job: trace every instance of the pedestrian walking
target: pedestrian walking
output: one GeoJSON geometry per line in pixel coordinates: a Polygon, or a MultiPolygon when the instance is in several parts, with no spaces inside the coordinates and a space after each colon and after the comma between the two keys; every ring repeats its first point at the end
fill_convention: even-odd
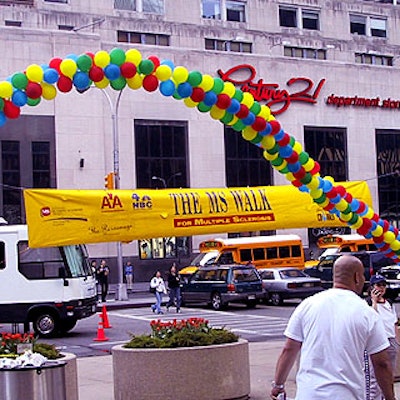
{"type": "Polygon", "coordinates": [[[156,301],[151,307],[152,311],[158,314],[163,314],[162,310],[161,309],[162,299],[162,295],[167,293],[165,283],[163,279],[159,270],[158,269],[150,282],[150,287],[151,289],[155,295],[156,301]]]}
{"type": "MultiPolygon", "coordinates": [[[[377,274],[370,277],[370,286],[368,290],[369,295],[366,299],[367,303],[377,312],[384,327],[390,345],[388,349],[388,353],[391,363],[393,371],[395,370],[399,345],[399,333],[397,326],[398,317],[394,308],[389,300],[385,298],[386,290],[387,286],[386,279],[383,275],[377,274]]],[[[379,400],[383,399],[383,395],[377,381],[375,371],[370,358],[367,359],[368,364],[366,369],[370,374],[366,376],[369,387],[367,385],[367,400],[379,400]]]]}
{"type": "Polygon", "coordinates": [[[276,367],[275,377],[270,394],[270,399],[277,399],[280,393],[285,393],[285,382],[298,354],[301,353],[296,381],[297,387],[296,400],[319,400],[324,399],[365,400],[366,396],[364,370],[364,350],[370,357],[375,370],[378,383],[381,388],[386,400],[395,400],[392,375],[392,369],[387,350],[389,344],[382,324],[377,313],[359,297],[365,282],[363,263],[357,258],[349,255],[339,257],[335,262],[333,275],[334,287],[306,299],[297,307],[290,318],[284,334],[287,338],[276,367]]]}
{"type": "Polygon", "coordinates": [[[127,284],[127,290],[131,291],[133,289],[134,275],[134,271],[133,266],[130,261],[127,261],[124,268],[124,271],[127,284]]]}
{"type": "Polygon", "coordinates": [[[177,270],[176,264],[174,262],[170,268],[167,280],[168,284],[169,294],[169,300],[166,306],[167,312],[171,306],[176,306],[176,312],[180,314],[181,300],[181,288],[180,290],[181,281],[180,276],[177,270]]]}
{"type": "Polygon", "coordinates": [[[100,285],[101,291],[101,298],[102,302],[106,302],[106,297],[108,293],[108,288],[109,276],[110,270],[106,263],[107,262],[103,259],[100,264],[97,270],[97,275],[98,281],[100,285]]]}

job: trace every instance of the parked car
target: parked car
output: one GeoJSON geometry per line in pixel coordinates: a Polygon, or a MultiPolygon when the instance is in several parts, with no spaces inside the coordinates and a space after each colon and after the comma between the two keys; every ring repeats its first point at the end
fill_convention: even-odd
{"type": "Polygon", "coordinates": [[[285,299],[299,298],[303,299],[323,290],[320,278],[313,278],[297,268],[283,267],[281,268],[277,268],[259,269],[258,271],[260,274],[266,294],[265,300],[269,301],[274,305],[281,305],[285,299]]]}
{"type": "MultiPolygon", "coordinates": [[[[396,264],[393,259],[388,258],[382,253],[378,251],[366,251],[364,252],[349,252],[345,255],[352,255],[360,259],[364,266],[364,273],[366,281],[364,291],[366,290],[369,285],[370,277],[384,267],[396,264]]],[[[338,258],[344,254],[332,254],[322,258],[317,265],[310,268],[307,268],[303,271],[310,276],[319,278],[321,279],[322,287],[329,288],[333,286],[333,265],[337,258],[338,258]]]]}
{"type": "Polygon", "coordinates": [[[379,273],[385,277],[387,282],[386,296],[394,300],[400,295],[400,265],[392,265],[390,266],[384,267],[380,269],[379,273]]]}
{"type": "Polygon", "coordinates": [[[206,303],[211,305],[214,310],[219,310],[225,307],[232,302],[242,302],[246,304],[250,307],[255,307],[264,296],[261,278],[255,267],[233,264],[235,265],[224,265],[209,267],[205,267],[198,270],[192,275],[188,279],[182,286],[182,300],[183,304],[192,303],[206,303]]]}

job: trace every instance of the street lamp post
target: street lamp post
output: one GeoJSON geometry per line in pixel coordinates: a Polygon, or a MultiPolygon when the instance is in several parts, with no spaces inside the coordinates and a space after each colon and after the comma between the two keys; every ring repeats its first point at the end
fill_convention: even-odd
{"type": "Polygon", "coordinates": [[[183,174],[180,172],[178,172],[174,174],[167,178],[167,180],[161,177],[156,176],[152,176],[152,180],[158,180],[162,182],[164,188],[167,188],[169,183],[171,179],[175,178],[174,177],[180,176],[183,174]]]}
{"type": "MultiPolygon", "coordinates": [[[[101,91],[105,96],[108,101],[110,109],[112,120],[113,144],[113,161],[114,179],[114,183],[115,189],[120,189],[120,174],[119,151],[119,138],[118,121],[120,100],[122,95],[122,90],[119,92],[115,102],[113,102],[108,92],[101,90],[101,91]]],[[[127,288],[123,281],[123,262],[122,243],[117,241],[117,258],[118,280],[118,284],[115,296],[115,300],[128,300],[127,288]]]]}

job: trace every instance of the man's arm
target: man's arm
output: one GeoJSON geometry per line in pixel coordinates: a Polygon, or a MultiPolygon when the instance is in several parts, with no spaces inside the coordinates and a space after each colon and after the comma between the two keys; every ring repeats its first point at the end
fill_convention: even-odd
{"type": "Polygon", "coordinates": [[[386,400],[395,400],[394,390],[393,385],[393,373],[391,363],[386,349],[382,351],[371,355],[370,355],[377,381],[381,389],[386,400]]]}
{"type": "Polygon", "coordinates": [[[279,393],[284,392],[283,386],[286,381],[290,371],[294,364],[301,348],[302,343],[289,338],[288,338],[285,343],[284,347],[278,360],[276,367],[274,385],[272,388],[270,393],[271,399],[274,399],[279,393]]]}

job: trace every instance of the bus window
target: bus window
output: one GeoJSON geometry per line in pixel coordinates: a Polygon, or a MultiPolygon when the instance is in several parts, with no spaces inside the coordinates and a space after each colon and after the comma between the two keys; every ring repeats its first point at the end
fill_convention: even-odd
{"type": "Polygon", "coordinates": [[[290,258],[290,247],[288,246],[281,246],[283,247],[279,247],[279,257],[282,258],[290,258]]]}
{"type": "Polygon", "coordinates": [[[5,255],[5,244],[4,242],[0,242],[0,270],[5,268],[6,264],[5,255]]]}
{"type": "Polygon", "coordinates": [[[232,252],[223,252],[218,260],[218,263],[221,264],[233,264],[234,262],[233,256],[232,252]]]}
{"type": "Polygon", "coordinates": [[[265,260],[265,255],[264,248],[254,248],[253,251],[253,259],[254,261],[261,260],[265,260]]]}
{"type": "Polygon", "coordinates": [[[240,260],[241,262],[252,261],[252,258],[251,249],[243,249],[241,250],[240,251],[240,260]]]}
{"type": "Polygon", "coordinates": [[[300,246],[292,246],[292,257],[301,257],[301,250],[300,246]]]}
{"type": "Polygon", "coordinates": [[[278,251],[277,247],[271,247],[266,249],[267,253],[267,260],[274,259],[278,258],[278,251]]]}
{"type": "MultiPolygon", "coordinates": [[[[344,246],[339,250],[342,252],[350,252],[352,251],[350,247],[351,246],[344,246]]],[[[359,246],[359,250],[360,248],[361,247],[363,246],[359,246]]]]}
{"type": "MultiPolygon", "coordinates": [[[[356,251],[367,251],[369,246],[367,245],[360,245],[362,244],[358,245],[358,250],[356,251]]],[[[342,251],[346,251],[342,249],[341,251],[344,252],[342,251]]]]}

